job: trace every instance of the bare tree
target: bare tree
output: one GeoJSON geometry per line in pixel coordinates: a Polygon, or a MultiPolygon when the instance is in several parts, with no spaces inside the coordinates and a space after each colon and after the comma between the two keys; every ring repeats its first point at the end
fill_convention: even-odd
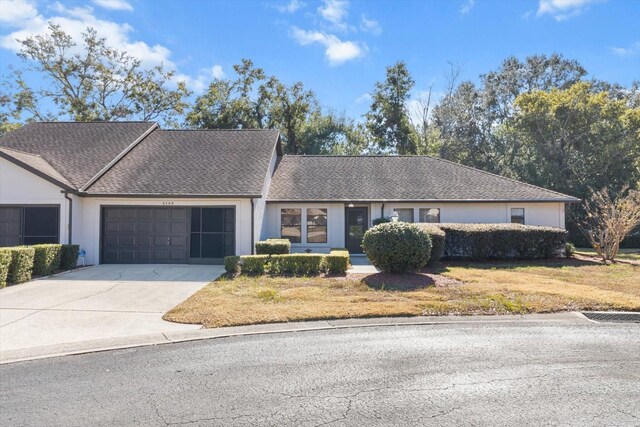
{"type": "Polygon", "coordinates": [[[640,190],[628,190],[627,184],[613,199],[606,187],[598,191],[591,190],[591,196],[585,200],[584,205],[586,216],[580,225],[580,229],[604,262],[613,261],[618,252],[622,240],[635,228],[640,224],[640,190]]]}

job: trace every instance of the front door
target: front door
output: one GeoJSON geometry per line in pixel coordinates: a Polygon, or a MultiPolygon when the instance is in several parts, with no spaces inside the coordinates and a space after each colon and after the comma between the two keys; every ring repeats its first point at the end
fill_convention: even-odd
{"type": "Polygon", "coordinates": [[[368,207],[347,207],[345,210],[345,222],[346,226],[345,233],[345,245],[349,252],[353,254],[361,254],[363,251],[361,246],[363,237],[365,232],[368,228],[368,207]]]}

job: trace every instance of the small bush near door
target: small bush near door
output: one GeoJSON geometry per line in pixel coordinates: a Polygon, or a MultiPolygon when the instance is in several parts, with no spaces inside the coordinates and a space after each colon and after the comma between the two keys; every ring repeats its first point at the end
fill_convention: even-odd
{"type": "Polygon", "coordinates": [[[225,271],[228,273],[237,274],[235,273],[240,273],[241,270],[240,263],[241,258],[238,256],[226,256],[224,259],[224,263],[225,271]]]}
{"type": "Polygon", "coordinates": [[[11,262],[12,257],[11,252],[7,249],[0,249],[0,289],[6,286],[9,269],[11,262]]]}
{"type": "Polygon", "coordinates": [[[33,245],[34,252],[33,275],[38,276],[46,276],[52,274],[60,268],[61,254],[62,245],[58,244],[40,244],[38,245],[33,245]]]}
{"type": "Polygon", "coordinates": [[[61,248],[61,254],[60,269],[64,271],[73,269],[77,266],[77,262],[79,254],[79,245],[68,244],[64,244],[61,248]]]}
{"type": "Polygon", "coordinates": [[[326,255],[324,260],[326,272],[333,274],[344,274],[348,270],[350,262],[350,258],[349,253],[346,249],[339,249],[337,250],[331,250],[330,254],[326,255]]]}
{"type": "Polygon", "coordinates": [[[256,242],[255,246],[256,254],[261,255],[267,255],[288,254],[290,253],[291,245],[290,241],[287,239],[266,239],[268,240],[256,242]]]}
{"type": "Polygon", "coordinates": [[[432,248],[431,237],[414,224],[400,222],[379,224],[368,230],[364,235],[362,246],[367,256],[374,266],[385,272],[400,273],[416,271],[424,267],[429,260],[432,248]]]}
{"type": "Polygon", "coordinates": [[[31,247],[21,246],[23,247],[14,247],[7,249],[11,254],[11,262],[9,266],[7,281],[9,283],[16,284],[26,282],[31,280],[33,268],[35,250],[31,247]]]}
{"type": "Polygon", "coordinates": [[[266,264],[270,257],[266,255],[248,255],[246,256],[241,256],[240,268],[242,273],[254,275],[261,275],[265,273],[266,269],[266,264]]]}

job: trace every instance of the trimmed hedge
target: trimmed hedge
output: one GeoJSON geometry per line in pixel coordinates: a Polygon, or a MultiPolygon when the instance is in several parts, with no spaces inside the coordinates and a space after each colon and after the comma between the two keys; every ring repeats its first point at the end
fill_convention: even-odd
{"type": "Polygon", "coordinates": [[[61,251],[62,245],[58,244],[39,244],[31,246],[34,248],[33,275],[38,276],[46,276],[52,274],[60,268],[61,256],[61,251]]]}
{"type": "Polygon", "coordinates": [[[225,270],[230,273],[240,273],[252,275],[261,275],[267,273],[275,276],[290,275],[304,276],[317,275],[322,273],[341,274],[345,274],[349,266],[349,253],[345,250],[332,250],[330,254],[308,254],[304,253],[269,255],[257,255],[229,256],[224,258],[225,266],[225,270]]]}
{"type": "Polygon", "coordinates": [[[321,254],[308,254],[295,254],[275,255],[271,257],[269,273],[275,275],[301,275],[306,276],[319,274],[323,269],[325,255],[321,254]]]}
{"type": "Polygon", "coordinates": [[[11,262],[9,266],[7,279],[8,283],[16,284],[26,282],[31,280],[33,268],[35,250],[31,247],[24,246],[14,247],[8,248],[8,250],[11,254],[11,262]]]}
{"type": "Polygon", "coordinates": [[[344,274],[348,270],[350,263],[350,256],[348,250],[331,250],[330,255],[325,255],[324,260],[324,267],[326,272],[332,274],[344,274]]]}
{"type": "Polygon", "coordinates": [[[6,286],[9,269],[10,263],[11,265],[12,255],[8,249],[0,248],[0,288],[4,288],[6,286]]]}
{"type": "Polygon", "coordinates": [[[79,255],[79,245],[71,244],[63,244],[61,248],[60,270],[67,271],[76,268],[79,255]]]}
{"type": "Polygon", "coordinates": [[[266,264],[270,257],[266,255],[246,255],[240,257],[241,259],[240,266],[242,273],[256,275],[261,275],[265,273],[266,269],[266,264]]]}
{"type": "Polygon", "coordinates": [[[241,258],[238,256],[228,256],[224,257],[224,263],[225,271],[228,273],[240,273],[241,270],[240,263],[241,258]]]}
{"type": "Polygon", "coordinates": [[[259,241],[255,243],[256,254],[261,255],[290,254],[291,244],[288,239],[268,239],[264,241],[259,241]]]}
{"type": "Polygon", "coordinates": [[[362,246],[367,256],[374,266],[385,272],[401,273],[419,270],[429,261],[432,245],[430,236],[414,224],[401,222],[394,222],[377,225],[368,230],[364,236],[362,246]]]}
{"type": "Polygon", "coordinates": [[[372,220],[372,225],[374,226],[379,225],[385,223],[389,223],[391,222],[391,218],[389,217],[380,217],[372,220]]]}
{"type": "Polygon", "coordinates": [[[451,223],[437,225],[446,233],[443,258],[456,259],[483,260],[488,259],[530,259],[549,258],[560,254],[567,240],[568,231],[556,228],[524,225],[518,224],[462,224],[451,223]]]}
{"type": "Polygon", "coordinates": [[[431,223],[416,223],[415,225],[428,234],[431,238],[432,246],[430,257],[428,264],[432,264],[438,262],[442,259],[444,253],[445,241],[446,233],[436,225],[431,223]]]}

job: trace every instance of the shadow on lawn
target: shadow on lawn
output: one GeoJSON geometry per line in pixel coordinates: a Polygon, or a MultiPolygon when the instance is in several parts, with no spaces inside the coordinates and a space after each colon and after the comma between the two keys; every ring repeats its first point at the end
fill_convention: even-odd
{"type": "Polygon", "coordinates": [[[434,287],[436,284],[433,278],[424,274],[416,273],[395,274],[389,273],[377,273],[375,274],[371,274],[362,279],[364,283],[372,289],[392,291],[410,291],[427,287],[434,287]]]}

